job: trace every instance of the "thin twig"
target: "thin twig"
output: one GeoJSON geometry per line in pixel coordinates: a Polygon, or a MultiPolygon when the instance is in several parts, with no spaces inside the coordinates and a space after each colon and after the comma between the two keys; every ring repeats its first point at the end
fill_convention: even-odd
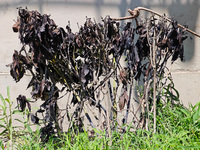
{"type": "MultiPolygon", "coordinates": [[[[110,112],[109,109],[109,105],[107,100],[105,100],[105,105],[107,110],[105,111],[107,111],[106,115],[106,119],[108,131],[108,137],[111,137],[111,132],[110,121],[109,117],[110,119],[109,112],[110,112]]],[[[108,82],[106,82],[107,92],[109,90],[108,87],[108,82]]],[[[109,95],[108,94],[108,96],[109,96],[109,95]]],[[[108,99],[109,101],[109,98],[108,99]]]]}
{"type": "Polygon", "coordinates": [[[126,113],[125,120],[125,125],[127,123],[128,115],[129,110],[130,106],[131,97],[133,84],[133,80],[131,80],[131,82],[129,94],[129,99],[128,100],[126,113]]]}
{"type": "Polygon", "coordinates": [[[156,66],[157,68],[156,61],[156,44],[157,38],[155,28],[154,30],[153,45],[152,49],[153,57],[153,62],[152,60],[153,64],[152,63],[154,77],[153,82],[154,80],[153,89],[153,96],[154,102],[153,100],[154,115],[154,133],[156,133],[156,100],[157,102],[156,97],[156,78],[157,80],[156,76],[157,72],[156,66]]]}
{"type": "MultiPolygon", "coordinates": [[[[118,21],[122,20],[133,19],[138,17],[140,13],[140,10],[146,11],[154,14],[160,17],[162,17],[169,22],[171,22],[172,24],[173,21],[167,17],[165,17],[162,15],[150,9],[143,7],[138,7],[133,10],[130,10],[129,8],[128,12],[132,15],[130,16],[118,18],[112,18],[112,20],[118,21]]],[[[187,28],[180,24],[178,24],[178,27],[182,28],[194,35],[200,38],[200,35],[193,31],[187,28]]]]}
{"type": "Polygon", "coordinates": [[[146,107],[147,109],[147,114],[146,125],[146,129],[148,132],[149,128],[149,105],[148,98],[148,94],[152,80],[153,79],[150,79],[147,84],[145,96],[146,107]]]}

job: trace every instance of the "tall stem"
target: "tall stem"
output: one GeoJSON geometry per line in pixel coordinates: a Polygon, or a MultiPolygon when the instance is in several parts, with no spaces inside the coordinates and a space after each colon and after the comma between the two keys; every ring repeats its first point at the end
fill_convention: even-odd
{"type": "Polygon", "coordinates": [[[156,68],[154,68],[154,80],[153,91],[153,95],[154,103],[153,101],[154,115],[154,133],[156,133],[156,68]]]}
{"type": "MultiPolygon", "coordinates": [[[[111,105],[109,102],[110,98],[109,94],[107,92],[107,96],[108,96],[106,100],[105,101],[106,110],[107,114],[106,112],[106,117],[108,132],[108,137],[110,137],[111,133],[110,123],[110,119],[111,105]]],[[[107,91],[109,91],[108,82],[106,82],[107,91]]]]}
{"type": "Polygon", "coordinates": [[[156,33],[154,28],[153,46],[152,50],[153,48],[153,66],[152,64],[153,68],[154,72],[153,71],[154,75],[154,79],[152,80],[154,80],[153,91],[153,95],[154,103],[153,101],[154,115],[154,133],[156,133],[156,72],[157,74],[156,70],[157,72],[156,67],[156,33]]]}
{"type": "MultiPolygon", "coordinates": [[[[116,82],[117,81],[113,80],[113,99],[112,104],[113,108],[114,108],[112,112],[113,112],[113,119],[114,121],[117,117],[117,110],[116,112],[117,108],[116,95],[116,82]]],[[[116,68],[116,61],[114,55],[113,58],[113,68],[116,68]]],[[[117,74],[117,71],[116,69],[114,75],[115,73],[115,78],[117,74]]]]}

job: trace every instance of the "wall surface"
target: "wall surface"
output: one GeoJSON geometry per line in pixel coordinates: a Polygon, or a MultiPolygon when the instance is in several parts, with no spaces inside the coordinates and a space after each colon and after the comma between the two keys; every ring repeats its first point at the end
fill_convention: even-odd
{"type": "MultiPolygon", "coordinates": [[[[14,49],[19,50],[21,46],[17,34],[12,32],[12,26],[17,17],[17,7],[28,7],[29,10],[37,10],[41,13],[50,14],[52,18],[58,26],[65,27],[69,20],[73,31],[74,32],[78,30],[77,22],[81,26],[84,22],[86,17],[94,18],[99,23],[102,17],[109,15],[112,17],[128,16],[127,10],[140,6],[149,8],[166,15],[177,19],[180,24],[186,24],[194,31],[200,34],[200,0],[0,0],[0,52],[1,50],[0,59],[0,93],[6,98],[6,87],[10,86],[11,99],[15,99],[19,94],[23,94],[30,98],[30,89],[27,90],[26,87],[30,79],[30,76],[26,76],[18,83],[16,83],[9,74],[9,68],[5,66],[12,62],[12,56],[14,49]]],[[[188,38],[185,44],[185,62],[176,61],[171,67],[173,77],[175,85],[180,94],[180,98],[186,106],[190,103],[194,104],[200,100],[200,52],[200,39],[189,34],[192,39],[188,38]]],[[[147,17],[147,13],[143,12],[142,15],[147,17]]]]}

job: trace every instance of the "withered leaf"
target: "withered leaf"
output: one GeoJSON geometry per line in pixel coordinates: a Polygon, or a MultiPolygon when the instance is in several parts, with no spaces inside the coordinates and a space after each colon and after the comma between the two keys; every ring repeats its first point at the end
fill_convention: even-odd
{"type": "Polygon", "coordinates": [[[124,109],[125,103],[126,105],[129,99],[129,96],[128,96],[126,91],[124,91],[124,92],[120,97],[119,103],[119,107],[120,111],[124,109]]]}
{"type": "Polygon", "coordinates": [[[53,123],[51,122],[49,122],[47,126],[42,127],[40,130],[40,137],[42,141],[43,142],[47,142],[49,139],[54,133],[53,123]]]}
{"type": "Polygon", "coordinates": [[[39,124],[39,120],[41,120],[36,116],[32,114],[31,115],[31,121],[35,124],[39,124]]]}
{"type": "Polygon", "coordinates": [[[42,113],[46,110],[40,109],[39,109],[38,108],[37,113],[42,113]]]}
{"type": "Polygon", "coordinates": [[[18,18],[16,23],[15,21],[15,23],[12,28],[14,32],[18,32],[20,27],[20,23],[18,18]]]}
{"type": "Polygon", "coordinates": [[[11,67],[10,69],[10,73],[12,77],[13,77],[16,82],[20,81],[20,80],[23,76],[25,72],[24,66],[23,65],[22,60],[25,59],[23,55],[19,54],[18,53],[15,49],[13,56],[13,61],[10,67],[11,67]]]}
{"type": "Polygon", "coordinates": [[[17,100],[18,106],[19,106],[21,111],[24,111],[26,107],[26,103],[28,106],[29,111],[31,111],[31,106],[29,102],[26,98],[25,96],[21,95],[20,94],[17,98],[17,100]]]}
{"type": "Polygon", "coordinates": [[[157,43],[157,46],[162,48],[163,49],[167,47],[167,38],[164,39],[160,42],[157,43]]]}

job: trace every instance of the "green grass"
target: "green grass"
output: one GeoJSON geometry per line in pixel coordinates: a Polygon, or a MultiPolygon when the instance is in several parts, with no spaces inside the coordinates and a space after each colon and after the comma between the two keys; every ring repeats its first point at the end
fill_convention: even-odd
{"type": "MultiPolygon", "coordinates": [[[[42,143],[40,137],[40,131],[38,126],[37,130],[33,132],[29,126],[26,119],[24,123],[24,130],[18,132],[14,132],[15,127],[12,123],[12,115],[19,112],[14,110],[14,111],[11,110],[12,102],[10,101],[9,90],[8,88],[8,98],[4,98],[0,94],[0,100],[3,102],[0,108],[1,112],[0,119],[0,128],[2,131],[0,134],[0,149],[6,149],[13,148],[19,150],[39,150],[58,149],[63,150],[67,149],[72,150],[99,150],[106,149],[104,150],[113,149],[121,150],[138,149],[146,149],[151,150],[159,149],[163,150],[184,149],[200,149],[200,101],[195,106],[190,105],[189,109],[188,109],[178,104],[177,105],[169,103],[157,106],[157,126],[156,133],[153,133],[153,125],[150,124],[150,131],[139,129],[134,132],[130,132],[131,126],[127,126],[127,132],[123,133],[123,134],[117,131],[113,131],[110,138],[107,137],[105,131],[95,131],[95,136],[90,136],[89,132],[85,131],[82,133],[76,134],[71,132],[64,134],[59,138],[55,137],[51,137],[48,143],[42,143]],[[7,139],[6,142],[2,139],[7,139]],[[7,109],[9,109],[8,113],[7,115],[7,109]]],[[[150,115],[150,120],[153,120],[153,116],[150,115]]]]}
{"type": "Polygon", "coordinates": [[[187,109],[179,105],[171,106],[173,105],[168,104],[157,110],[157,131],[154,135],[152,131],[141,130],[141,129],[134,132],[129,131],[123,134],[118,132],[113,132],[111,138],[106,137],[105,132],[100,131],[96,131],[96,136],[90,137],[86,131],[77,135],[71,133],[65,134],[59,139],[54,137],[50,138],[49,142],[44,144],[41,143],[39,137],[39,128],[35,133],[30,129],[22,136],[20,136],[18,142],[15,142],[16,149],[23,150],[38,150],[55,149],[66,150],[64,149],[79,150],[87,150],[115,149],[119,150],[140,149],[148,149],[152,150],[159,149],[163,150],[184,149],[200,149],[200,122],[199,118],[200,114],[200,103],[198,103],[194,106],[190,106],[190,109],[187,109]]]}

